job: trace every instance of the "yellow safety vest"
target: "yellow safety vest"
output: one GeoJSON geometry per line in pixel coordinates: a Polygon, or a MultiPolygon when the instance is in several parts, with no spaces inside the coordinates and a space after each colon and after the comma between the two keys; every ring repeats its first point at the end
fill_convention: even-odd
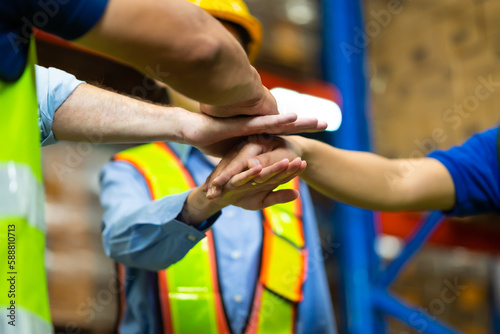
{"type": "MultiPolygon", "coordinates": [[[[301,215],[301,201],[297,200],[292,202],[273,206],[263,210],[263,222],[264,230],[260,274],[256,284],[252,306],[245,332],[249,334],[294,333],[298,303],[302,300],[302,286],[305,278],[307,258],[301,215]]],[[[219,288],[216,258],[216,249],[212,232],[208,231],[207,236],[188,252],[185,257],[165,270],[158,272],[159,289],[164,333],[186,334],[191,333],[230,333],[230,327],[226,318],[219,288]]],[[[115,156],[115,160],[126,161],[135,167],[143,176],[147,182],[152,200],[186,191],[196,186],[191,174],[165,143],[152,143],[125,150],[115,156]]],[[[284,186],[298,188],[298,178],[284,186]]]]}
{"type": "Polygon", "coordinates": [[[45,239],[44,200],[40,154],[40,134],[38,125],[35,74],[36,51],[33,39],[30,46],[27,65],[20,79],[14,83],[0,82],[1,134],[9,140],[0,147],[0,314],[0,334],[18,333],[43,334],[53,332],[50,317],[44,260],[45,239]]]}

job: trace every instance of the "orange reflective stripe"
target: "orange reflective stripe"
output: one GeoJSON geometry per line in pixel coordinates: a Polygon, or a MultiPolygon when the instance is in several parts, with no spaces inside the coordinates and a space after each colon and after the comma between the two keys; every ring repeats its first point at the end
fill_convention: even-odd
{"type": "Polygon", "coordinates": [[[258,279],[257,283],[255,288],[253,304],[252,303],[251,313],[250,313],[247,326],[245,330],[245,334],[252,334],[257,333],[258,328],[260,311],[262,299],[262,295],[264,287],[258,279]]]}
{"type": "Polygon", "coordinates": [[[211,230],[206,232],[208,243],[208,247],[209,255],[212,271],[211,270],[212,276],[213,290],[216,294],[217,298],[214,299],[216,310],[217,321],[219,332],[223,334],[230,333],[224,311],[223,304],[219,287],[217,266],[214,241],[213,234],[211,230]]]}
{"type": "Polygon", "coordinates": [[[161,304],[161,311],[163,323],[164,333],[174,333],[173,329],[170,308],[170,303],[168,293],[168,288],[166,270],[158,271],[159,287],[160,291],[159,296],[161,304]]]}

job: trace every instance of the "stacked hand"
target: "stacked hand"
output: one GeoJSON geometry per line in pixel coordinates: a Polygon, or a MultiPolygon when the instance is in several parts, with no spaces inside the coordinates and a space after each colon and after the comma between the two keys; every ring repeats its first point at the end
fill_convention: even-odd
{"type": "MultiPolygon", "coordinates": [[[[200,109],[204,114],[191,114],[204,118],[205,126],[192,127],[193,120],[184,132],[185,141],[197,147],[207,154],[224,157],[201,188],[206,194],[206,199],[211,200],[213,209],[231,204],[252,210],[257,210],[274,204],[294,200],[299,194],[290,190],[273,191],[278,185],[288,182],[302,172],[306,166],[306,162],[302,160],[297,147],[292,140],[270,135],[320,131],[326,129],[327,124],[314,118],[298,118],[295,114],[279,115],[275,99],[266,88],[261,98],[236,105],[221,107],[201,105],[200,109]],[[251,116],[234,116],[236,115],[253,115],[251,116]]],[[[204,195],[197,190],[192,195],[199,199],[204,195]]]]}
{"type": "Polygon", "coordinates": [[[186,223],[195,225],[200,223],[207,219],[221,209],[229,205],[234,205],[249,210],[260,210],[266,207],[281,203],[289,202],[299,197],[299,193],[295,190],[291,189],[284,189],[273,191],[281,184],[286,183],[302,173],[306,167],[306,162],[298,158],[290,162],[287,158],[279,161],[271,166],[263,168],[260,164],[250,168],[232,177],[214,199],[208,199],[204,190],[205,185],[195,188],[188,197],[180,218],[186,223]],[[259,178],[259,182],[253,182],[257,177],[259,178]]]}
{"type": "Polygon", "coordinates": [[[184,126],[183,125],[182,136],[184,142],[200,149],[203,153],[214,156],[222,157],[230,150],[242,142],[246,142],[246,136],[254,134],[289,134],[303,132],[310,132],[321,131],[325,129],[327,124],[314,118],[299,118],[294,114],[259,116],[250,117],[246,116],[241,116],[229,118],[215,118],[202,114],[187,112],[183,118],[184,126]]]}
{"type": "Polygon", "coordinates": [[[207,193],[207,198],[212,199],[219,197],[223,194],[227,186],[249,175],[249,172],[259,168],[262,170],[257,174],[250,173],[252,182],[258,184],[266,183],[272,180],[274,171],[277,165],[291,161],[290,165],[294,162],[301,159],[302,155],[298,138],[293,136],[287,137],[282,137],[267,135],[251,136],[230,151],[221,161],[208,178],[204,188],[207,193]]]}
{"type": "Polygon", "coordinates": [[[299,118],[294,114],[279,115],[276,101],[268,89],[262,86],[262,94],[257,98],[229,106],[213,106],[200,104],[201,113],[187,113],[183,118],[182,137],[185,142],[198,148],[207,155],[222,157],[231,149],[246,140],[246,136],[265,133],[281,135],[305,132],[315,132],[325,130],[328,125],[326,122],[320,122],[315,118],[299,118]]]}

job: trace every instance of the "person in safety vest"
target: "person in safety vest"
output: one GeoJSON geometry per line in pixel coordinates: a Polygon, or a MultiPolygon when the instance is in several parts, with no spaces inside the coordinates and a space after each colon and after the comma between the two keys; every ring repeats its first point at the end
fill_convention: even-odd
{"type": "MultiPolygon", "coordinates": [[[[207,115],[226,117],[238,115],[278,115],[276,103],[270,92],[261,84],[259,75],[249,62],[242,48],[218,22],[197,6],[183,0],[158,1],[154,0],[28,0],[22,1],[0,0],[0,106],[2,113],[2,132],[10,142],[0,148],[0,243],[5,249],[0,254],[0,316],[0,333],[52,333],[53,329],[51,324],[44,264],[45,232],[42,175],[40,163],[40,137],[37,119],[37,98],[35,80],[36,49],[33,39],[33,29],[37,28],[113,56],[166,83],[181,93],[202,103],[200,108],[207,115]]],[[[81,85],[75,92],[73,104],[66,105],[55,119],[54,132],[56,139],[89,140],[89,131],[108,141],[127,141],[160,139],[187,141],[183,136],[187,126],[178,120],[189,115],[179,109],[157,109],[131,100],[81,85]],[[143,120],[146,124],[144,135],[136,136],[136,130],[143,126],[143,120]],[[153,113],[144,113],[138,113],[144,107],[153,113]],[[153,136],[148,137],[146,130],[152,129],[153,136]],[[154,120],[159,120],[154,127],[154,120]]],[[[233,119],[224,125],[206,117],[195,120],[189,129],[189,134],[202,132],[202,137],[212,133],[211,125],[220,129],[233,123],[233,119]]],[[[273,119],[254,118],[253,132],[259,132],[270,123],[282,124],[291,118],[277,117],[273,119]]],[[[193,134],[191,143],[204,145],[201,139],[193,134]]],[[[221,139],[236,135],[228,132],[221,139]]]]}
{"type": "MultiPolygon", "coordinates": [[[[207,200],[203,187],[204,182],[219,160],[203,154],[192,146],[157,142],[135,147],[116,154],[111,162],[105,165],[101,173],[101,202],[105,211],[103,219],[103,242],[106,253],[120,263],[121,299],[119,333],[336,333],[335,322],[321,252],[321,247],[312,203],[306,186],[294,177],[303,171],[305,164],[299,158],[288,163],[286,159],[263,170],[258,166],[250,169],[232,180],[230,188],[216,201],[207,200]],[[246,182],[260,173],[259,182],[246,182]],[[301,199],[295,199],[299,190],[301,199]],[[269,192],[279,186],[277,192],[269,192]]],[[[245,45],[245,35],[258,47],[261,40],[260,26],[240,0],[192,0],[208,11],[216,5],[217,10],[211,14],[222,18],[225,25],[234,28],[234,35],[245,45]]]]}

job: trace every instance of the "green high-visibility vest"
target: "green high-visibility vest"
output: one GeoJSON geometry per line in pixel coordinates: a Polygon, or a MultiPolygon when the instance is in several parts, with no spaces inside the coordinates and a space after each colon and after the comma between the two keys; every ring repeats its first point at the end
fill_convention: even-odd
{"type": "Polygon", "coordinates": [[[40,149],[40,136],[38,124],[35,73],[36,53],[34,39],[30,45],[27,65],[20,79],[13,83],[0,82],[1,134],[7,139],[0,149],[0,333],[44,334],[53,332],[50,316],[44,259],[45,240],[44,197],[41,168],[40,149]]]}

